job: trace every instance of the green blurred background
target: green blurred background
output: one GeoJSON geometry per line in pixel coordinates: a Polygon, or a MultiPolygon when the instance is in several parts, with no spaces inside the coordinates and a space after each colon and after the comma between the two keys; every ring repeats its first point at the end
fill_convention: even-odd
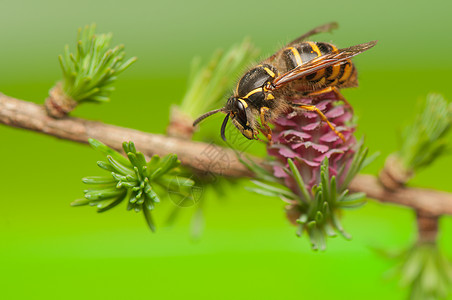
{"type": "MultiPolygon", "coordinates": [[[[95,164],[101,157],[89,147],[1,125],[0,129],[1,145],[0,152],[2,193],[0,203],[0,299],[97,299],[154,298],[247,299],[251,298],[348,299],[402,299],[407,293],[393,281],[384,279],[383,273],[393,264],[375,254],[371,247],[397,248],[407,245],[415,238],[413,213],[409,210],[370,201],[364,208],[344,213],[344,225],[354,240],[330,239],[325,253],[312,253],[306,238],[296,238],[294,229],[285,218],[282,201],[251,194],[243,190],[244,182],[229,189],[223,200],[210,191],[206,193],[205,228],[202,238],[196,242],[190,239],[190,218],[193,210],[188,207],[174,227],[163,226],[171,205],[163,205],[155,214],[159,227],[156,234],[150,234],[141,215],[126,211],[124,205],[101,215],[90,207],[72,208],[68,203],[82,196],[82,176],[102,174],[95,164]]],[[[73,115],[162,134],[167,126],[170,105],[179,101],[183,95],[191,58],[198,55],[207,60],[216,48],[228,48],[248,35],[262,51],[263,57],[293,38],[318,25],[332,21],[338,21],[341,27],[333,33],[317,36],[317,40],[331,41],[342,47],[378,39],[377,47],[354,59],[360,72],[360,88],[343,91],[359,118],[358,136],[364,135],[372,152],[379,151],[383,154],[365,171],[376,174],[386,156],[398,147],[398,132],[412,117],[415,105],[431,91],[440,92],[451,100],[452,39],[451,3],[443,0],[417,1],[329,1],[170,1],[129,1],[123,2],[78,0],[72,1],[0,1],[0,93],[42,104],[51,86],[61,77],[56,55],[61,53],[65,44],[73,45],[77,28],[92,22],[98,23],[98,32],[114,32],[114,43],[125,43],[128,56],[137,56],[140,60],[120,77],[110,104],[81,106],[73,115]]],[[[411,184],[451,191],[450,177],[451,156],[415,176],[411,184]]],[[[441,221],[440,244],[452,258],[452,221],[444,217],[441,221]]],[[[211,118],[203,128],[217,134],[220,118],[211,118]]]]}

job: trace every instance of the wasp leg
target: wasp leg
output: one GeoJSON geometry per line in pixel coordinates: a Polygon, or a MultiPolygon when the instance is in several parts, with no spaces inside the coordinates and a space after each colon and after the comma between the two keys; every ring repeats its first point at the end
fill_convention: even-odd
{"type": "Polygon", "coordinates": [[[337,98],[337,100],[343,101],[347,107],[353,111],[353,109],[351,105],[350,104],[340,92],[338,88],[329,86],[323,89],[317,91],[309,92],[305,95],[308,96],[316,96],[331,92],[333,92],[337,98]]]}
{"type": "Polygon", "coordinates": [[[316,106],[310,105],[306,105],[292,104],[294,108],[303,109],[303,110],[312,111],[318,114],[321,119],[326,122],[333,132],[344,142],[345,142],[345,138],[342,133],[341,133],[330,123],[328,119],[316,106]]]}
{"type": "Polygon", "coordinates": [[[271,110],[267,107],[261,107],[260,112],[260,117],[261,123],[264,128],[263,132],[264,134],[267,138],[270,143],[272,143],[272,131],[268,124],[267,120],[268,118],[268,112],[271,110]]]}

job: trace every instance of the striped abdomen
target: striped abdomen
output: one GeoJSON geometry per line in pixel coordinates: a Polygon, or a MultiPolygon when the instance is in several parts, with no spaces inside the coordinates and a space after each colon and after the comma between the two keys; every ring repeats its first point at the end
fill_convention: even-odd
{"type": "MultiPolygon", "coordinates": [[[[314,86],[318,88],[327,86],[352,87],[357,85],[356,78],[356,70],[350,59],[349,59],[342,63],[327,67],[307,76],[298,82],[300,83],[312,87],[314,86]]],[[[284,72],[289,71],[318,57],[332,52],[337,51],[337,47],[329,43],[321,42],[303,42],[283,49],[279,58],[281,66],[285,69],[284,72]]]]}

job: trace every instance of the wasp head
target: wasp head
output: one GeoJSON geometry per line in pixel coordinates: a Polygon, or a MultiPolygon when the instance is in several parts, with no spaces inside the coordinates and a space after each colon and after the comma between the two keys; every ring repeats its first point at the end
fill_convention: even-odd
{"type": "Polygon", "coordinates": [[[251,124],[252,120],[251,112],[248,108],[248,103],[244,100],[237,97],[231,96],[228,100],[224,110],[228,113],[227,114],[223,122],[221,129],[221,135],[224,141],[226,140],[225,135],[225,130],[228,119],[230,117],[232,122],[239,131],[248,139],[254,139],[255,130],[253,128],[251,124]]]}
{"type": "Polygon", "coordinates": [[[245,100],[238,97],[231,96],[226,103],[225,107],[207,112],[199,117],[193,122],[193,126],[195,126],[200,122],[206,118],[210,116],[219,112],[226,113],[226,116],[221,127],[221,135],[222,139],[226,141],[225,132],[226,126],[229,119],[230,118],[232,122],[239,131],[248,139],[255,139],[257,133],[254,129],[253,122],[253,116],[252,111],[248,108],[248,104],[245,100]]]}

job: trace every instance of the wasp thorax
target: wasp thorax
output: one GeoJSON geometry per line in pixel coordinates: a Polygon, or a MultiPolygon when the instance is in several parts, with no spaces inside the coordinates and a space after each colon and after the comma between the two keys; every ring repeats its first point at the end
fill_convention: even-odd
{"type": "Polygon", "coordinates": [[[263,65],[259,65],[251,69],[246,73],[242,77],[239,81],[237,85],[235,93],[236,97],[240,97],[255,107],[259,107],[263,105],[266,98],[266,93],[263,87],[274,80],[278,73],[275,67],[267,64],[263,65]]]}

